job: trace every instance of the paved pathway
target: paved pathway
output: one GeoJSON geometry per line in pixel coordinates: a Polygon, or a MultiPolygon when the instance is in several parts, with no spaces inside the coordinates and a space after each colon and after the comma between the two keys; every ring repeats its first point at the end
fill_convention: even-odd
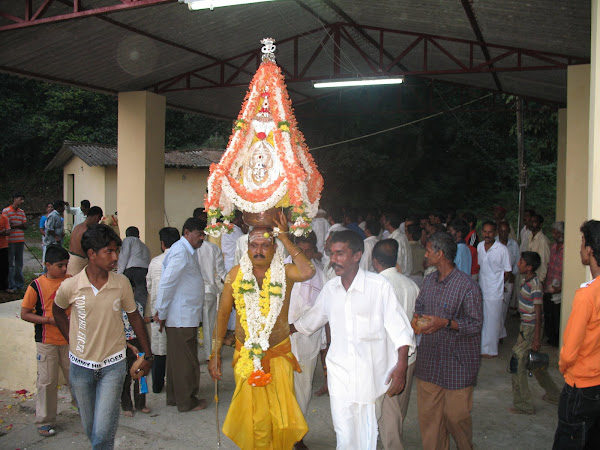
{"type": "MultiPolygon", "coordinates": [[[[509,334],[514,338],[506,339],[500,350],[500,358],[482,361],[478,384],[474,392],[473,423],[475,449],[547,449],[551,447],[557,420],[557,407],[541,401],[543,392],[534,379],[530,383],[537,414],[532,416],[512,415],[506,409],[511,406],[511,378],[507,371],[508,362],[518,330],[518,319],[509,318],[509,334]]],[[[153,411],[148,415],[138,413],[132,418],[120,417],[116,441],[116,449],[217,449],[233,449],[237,447],[228,439],[221,434],[221,446],[217,447],[214,403],[205,411],[180,413],[173,407],[166,407],[164,393],[148,395],[148,405],[153,411]]],[[[49,438],[39,437],[33,424],[35,419],[35,397],[15,396],[14,391],[0,390],[0,434],[0,449],[44,449],[63,450],[67,448],[89,449],[90,445],[81,428],[78,414],[70,408],[70,397],[64,388],[60,392],[60,399],[57,435],[49,438]]],[[[311,450],[335,449],[335,439],[329,408],[329,397],[312,398],[307,419],[310,429],[305,441],[311,450]]],[[[232,349],[224,349],[224,382],[220,384],[220,420],[222,425],[234,389],[231,365],[232,349]]],[[[421,448],[416,406],[416,388],[414,384],[410,405],[405,424],[405,444],[407,449],[421,448]]],[[[205,398],[213,399],[214,387],[203,364],[201,368],[200,395],[205,398]]],[[[557,368],[557,349],[545,346],[541,349],[551,355],[551,375],[560,387],[563,383],[557,368]]],[[[313,386],[315,390],[322,385],[322,371],[318,367],[313,386]]]]}

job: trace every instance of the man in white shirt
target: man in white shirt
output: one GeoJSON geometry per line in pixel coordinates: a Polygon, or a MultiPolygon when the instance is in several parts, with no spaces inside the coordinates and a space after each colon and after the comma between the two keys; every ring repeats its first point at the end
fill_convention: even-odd
{"type": "Polygon", "coordinates": [[[509,277],[512,271],[508,249],[495,239],[497,227],[496,223],[491,221],[485,221],[482,226],[483,242],[479,243],[477,248],[480,270],[478,279],[483,298],[483,325],[481,337],[481,352],[483,358],[494,358],[498,356],[498,343],[503,324],[502,316],[504,293],[504,283],[509,277]]]}
{"type": "Polygon", "coordinates": [[[74,216],[72,230],[79,224],[84,222],[87,216],[89,210],[91,206],[89,200],[82,200],[79,207],[71,207],[68,202],[65,202],[65,212],[74,216]]]}
{"type": "MultiPolygon", "coordinates": [[[[310,336],[305,336],[299,333],[291,334],[292,353],[296,356],[302,372],[294,372],[294,389],[297,402],[304,416],[307,417],[309,402],[311,398],[313,378],[317,362],[319,358],[324,332],[324,327],[310,336]]],[[[310,233],[307,237],[299,237],[294,239],[296,245],[312,263],[315,267],[316,271],[314,276],[308,280],[294,283],[290,296],[290,305],[288,313],[288,320],[291,325],[309,310],[314,304],[326,281],[321,264],[317,259],[316,237],[314,233],[310,233]]],[[[302,440],[296,444],[296,448],[306,448],[302,440]]],[[[289,255],[285,261],[286,265],[292,263],[292,259],[289,255]]]]}
{"type": "Polygon", "coordinates": [[[507,337],[506,329],[504,324],[512,297],[516,276],[519,272],[518,265],[517,265],[520,258],[520,250],[517,242],[509,237],[510,231],[510,226],[507,221],[503,221],[498,224],[498,235],[495,239],[507,247],[509,254],[510,263],[512,270],[504,285],[504,293],[503,306],[501,318],[502,322],[502,326],[500,336],[501,339],[507,337]]]}
{"type": "Polygon", "coordinates": [[[143,308],[146,308],[147,296],[146,277],[151,257],[150,250],[139,238],[139,228],[132,226],[127,228],[126,233],[126,237],[123,241],[119,257],[117,273],[123,274],[129,279],[134,291],[135,301],[141,304],[143,308]]]}
{"type": "Polygon", "coordinates": [[[520,240],[520,252],[528,251],[527,250],[528,243],[530,238],[532,234],[529,228],[529,221],[531,216],[535,214],[535,210],[528,209],[524,211],[523,218],[523,222],[524,224],[520,232],[519,238],[520,240]]]}
{"type": "Polygon", "coordinates": [[[159,323],[161,333],[166,324],[168,358],[167,363],[167,405],[176,405],[180,412],[204,409],[207,405],[206,400],[197,398],[199,388],[200,372],[197,353],[198,341],[198,328],[202,315],[202,306],[205,292],[203,278],[195,251],[202,245],[206,223],[190,217],[183,225],[183,237],[173,245],[163,262],[163,270],[156,305],[157,314],[155,318],[159,323]]]}
{"type": "MultiPolygon", "coordinates": [[[[404,449],[402,434],[403,430],[403,422],[407,413],[411,391],[416,359],[416,351],[408,357],[408,367],[406,375],[406,383],[404,391],[398,395],[393,397],[383,396],[382,416],[379,421],[379,430],[385,450],[400,450],[404,449]]],[[[398,271],[395,266],[397,257],[398,245],[396,241],[392,239],[377,242],[373,251],[373,265],[376,271],[390,282],[407,317],[413,317],[416,299],[420,290],[415,282],[398,271]]]]}
{"type": "Polygon", "coordinates": [[[313,220],[311,224],[312,229],[317,237],[317,249],[319,253],[323,254],[324,250],[325,242],[330,226],[330,225],[327,219],[327,214],[325,210],[319,209],[316,216],[313,220]]]}
{"type": "MultiPolygon", "coordinates": [[[[235,219],[232,221],[233,229],[231,233],[223,233],[221,236],[221,248],[224,260],[225,269],[227,273],[236,265],[236,250],[238,246],[238,241],[245,236],[245,234],[241,227],[246,225],[243,223],[242,212],[238,210],[236,212],[235,219]]],[[[234,342],[233,330],[235,329],[235,310],[232,310],[228,324],[228,329],[229,331],[225,339],[224,345],[232,345],[234,342]]]]}
{"type": "Polygon", "coordinates": [[[412,256],[409,243],[405,233],[402,233],[399,228],[401,221],[400,216],[395,213],[384,213],[381,220],[384,230],[389,232],[388,238],[396,240],[399,245],[397,263],[402,274],[410,276],[412,269],[412,256]]]}
{"type": "Polygon", "coordinates": [[[542,231],[544,220],[542,216],[538,214],[534,214],[530,217],[529,224],[529,228],[532,234],[528,242],[527,251],[531,251],[536,252],[540,255],[541,263],[539,267],[536,271],[537,276],[541,284],[543,284],[546,278],[550,256],[550,247],[549,240],[542,231]]]}
{"type": "Polygon", "coordinates": [[[335,232],[347,230],[347,228],[342,225],[344,217],[343,212],[338,208],[332,208],[329,214],[328,219],[330,227],[325,238],[325,242],[331,234],[335,232]]]}
{"type": "Polygon", "coordinates": [[[364,251],[360,261],[359,266],[361,269],[376,273],[376,271],[373,266],[372,255],[373,249],[378,241],[378,237],[380,229],[380,226],[378,222],[374,220],[368,220],[365,226],[364,232],[367,237],[363,240],[364,246],[364,251]]]}
{"type": "Polygon", "coordinates": [[[339,449],[357,448],[363,450],[375,450],[377,445],[377,420],[380,416],[384,393],[390,396],[398,395],[404,389],[408,362],[408,354],[415,351],[414,336],[406,315],[389,282],[379,275],[359,269],[359,262],[363,252],[363,242],[356,233],[346,230],[334,234],[331,238],[331,264],[337,276],[326,284],[313,307],[290,328],[307,336],[319,330],[329,321],[331,332],[331,344],[327,356],[327,375],[333,424],[339,449]]]}
{"type": "Polygon", "coordinates": [[[204,241],[196,252],[203,278],[205,291],[203,306],[202,322],[203,332],[203,346],[207,362],[208,361],[212,350],[212,342],[213,328],[216,317],[216,312],[217,300],[222,290],[223,282],[227,274],[225,268],[223,255],[221,249],[215,244],[204,241]]]}
{"type": "MultiPolygon", "coordinates": [[[[153,317],[157,314],[156,305],[164,261],[172,245],[179,241],[180,237],[179,231],[175,228],[171,227],[164,227],[159,232],[162,253],[151,260],[148,269],[146,280],[151,303],[151,316],[153,317]]],[[[164,386],[166,371],[167,347],[167,339],[166,332],[160,332],[160,324],[152,319],[151,328],[151,344],[152,352],[155,358],[152,368],[152,387],[153,393],[161,393],[164,386]]]]}
{"type": "Polygon", "coordinates": [[[242,215],[241,211],[236,211],[236,216],[233,222],[232,220],[233,229],[231,233],[223,233],[221,236],[221,248],[223,255],[226,273],[228,272],[234,267],[237,242],[240,237],[244,235],[244,232],[241,227],[243,224],[242,215]]]}

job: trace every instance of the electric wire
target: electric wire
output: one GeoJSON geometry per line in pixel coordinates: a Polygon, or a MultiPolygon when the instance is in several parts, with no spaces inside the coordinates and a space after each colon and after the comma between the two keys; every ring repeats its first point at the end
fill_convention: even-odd
{"type": "Polygon", "coordinates": [[[447,110],[448,111],[443,111],[409,122],[399,125],[375,132],[349,139],[337,142],[311,148],[311,151],[316,150],[327,148],[363,139],[367,138],[392,131],[422,122],[447,113],[463,107],[476,102],[480,101],[493,95],[494,94],[490,93],[478,98],[454,107],[447,110]]]}

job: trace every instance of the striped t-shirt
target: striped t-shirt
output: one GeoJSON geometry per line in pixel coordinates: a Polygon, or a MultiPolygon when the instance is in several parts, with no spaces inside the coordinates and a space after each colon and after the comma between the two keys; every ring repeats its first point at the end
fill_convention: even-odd
{"type": "Polygon", "coordinates": [[[23,210],[19,208],[15,211],[11,205],[3,209],[2,214],[6,216],[9,220],[11,228],[13,228],[8,236],[8,243],[15,243],[24,242],[24,230],[20,229],[14,229],[14,225],[21,225],[27,222],[26,216],[23,210]]]}
{"type": "Polygon", "coordinates": [[[521,316],[521,321],[523,325],[535,326],[535,304],[543,305],[543,294],[540,281],[536,275],[530,279],[524,282],[519,293],[519,312],[521,316]]]}

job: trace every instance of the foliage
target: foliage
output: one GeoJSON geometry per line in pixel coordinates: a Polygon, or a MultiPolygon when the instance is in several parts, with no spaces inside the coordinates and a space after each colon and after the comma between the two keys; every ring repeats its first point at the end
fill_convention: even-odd
{"type": "MultiPolygon", "coordinates": [[[[0,74],[0,122],[5,132],[0,145],[0,156],[5,162],[3,170],[9,167],[16,167],[28,171],[38,171],[45,166],[62,146],[65,140],[88,142],[117,145],[117,120],[118,106],[116,97],[65,86],[56,85],[0,74]]],[[[209,144],[222,144],[226,141],[231,127],[230,123],[200,116],[168,109],[166,115],[166,125],[165,148],[170,149],[197,148],[209,144]]]]}
{"type": "MultiPolygon", "coordinates": [[[[507,96],[490,96],[486,91],[412,79],[403,86],[395,88],[371,87],[339,92],[314,102],[296,105],[296,118],[310,148],[351,139],[403,124],[415,123],[367,138],[313,151],[313,155],[325,179],[324,207],[348,205],[362,207],[399,208],[404,212],[420,213],[438,209],[473,210],[480,218],[489,216],[493,205],[502,204],[509,212],[508,218],[515,224],[518,205],[518,175],[514,99],[507,96]],[[480,99],[465,108],[449,109],[475,99],[480,99]],[[438,110],[444,113],[431,118],[438,110]]],[[[6,198],[12,189],[27,190],[27,209],[43,211],[43,202],[62,192],[61,174],[44,172],[44,168],[66,140],[117,144],[117,98],[107,95],[0,74],[0,121],[3,125],[3,138],[0,142],[0,177],[10,174],[11,186],[4,182],[0,187],[0,196],[6,198]],[[32,208],[30,190],[51,186],[52,190],[39,193],[39,208],[32,208]]],[[[524,132],[529,184],[526,205],[542,213],[550,223],[554,217],[556,176],[557,120],[556,109],[550,106],[525,103],[524,132]]],[[[225,148],[233,123],[167,109],[165,147],[169,149],[225,148]]]]}
{"type": "MultiPolygon", "coordinates": [[[[62,196],[62,171],[49,172],[42,170],[60,149],[66,140],[117,145],[117,121],[118,105],[116,97],[60,85],[55,85],[8,75],[0,73],[0,121],[3,131],[3,138],[0,142],[0,157],[3,163],[0,167],[0,176],[6,180],[10,174],[10,183],[1,183],[0,196],[4,203],[13,190],[25,191],[27,198],[27,210],[44,211],[44,202],[62,196]],[[44,183],[39,184],[39,179],[43,179],[44,183]]],[[[166,109],[166,124],[165,149],[189,149],[217,145],[224,149],[231,127],[230,123],[183,112],[166,109]]]]}
{"type": "MultiPolygon", "coordinates": [[[[403,96],[403,108],[417,112],[398,113],[398,93],[389,89],[381,93],[366,88],[341,96],[333,103],[329,98],[310,111],[296,107],[297,116],[310,147],[342,141],[434,115],[437,109],[445,113],[396,130],[312,152],[325,179],[324,202],[328,205],[348,205],[364,207],[397,208],[404,212],[420,213],[438,209],[444,211],[451,209],[474,211],[479,217],[490,217],[493,205],[502,204],[510,213],[509,218],[515,224],[519,198],[516,130],[516,115],[513,99],[506,97],[492,98],[484,91],[439,84],[433,86],[433,111],[418,111],[423,105],[422,95],[403,96]],[[449,111],[453,107],[481,97],[485,98],[467,107],[449,111]],[[344,121],[357,103],[364,112],[344,121]],[[324,118],[334,116],[336,109],[338,114],[332,121],[324,118]],[[329,123],[325,131],[321,123],[329,123]]],[[[524,120],[526,156],[530,186],[527,193],[527,206],[538,210],[550,220],[554,217],[556,180],[557,118],[556,109],[531,103],[526,105],[524,120]]]]}

